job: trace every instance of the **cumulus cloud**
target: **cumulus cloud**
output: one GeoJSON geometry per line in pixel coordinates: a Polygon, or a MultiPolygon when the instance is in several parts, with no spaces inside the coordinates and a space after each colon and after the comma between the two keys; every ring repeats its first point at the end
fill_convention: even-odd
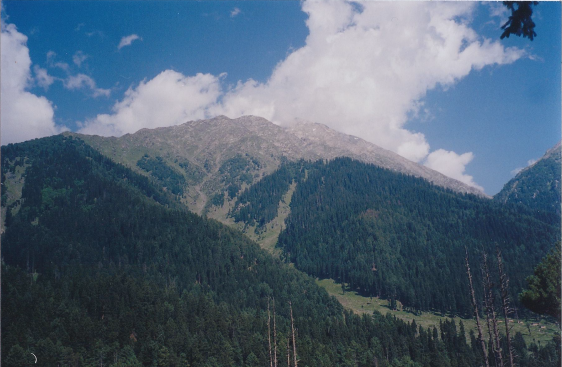
{"type": "Polygon", "coordinates": [[[483,188],[475,183],[472,176],[465,174],[465,166],[473,159],[473,155],[471,152],[460,155],[454,152],[441,149],[438,149],[428,155],[424,163],[424,165],[441,173],[483,191],[483,188]]]}
{"type": "Polygon", "coordinates": [[[18,31],[15,25],[3,23],[1,31],[1,92],[2,96],[1,103],[1,144],[14,143],[55,134],[62,132],[63,128],[55,124],[53,119],[54,113],[52,103],[44,97],[35,95],[27,91],[33,83],[31,76],[31,60],[29,54],[29,50],[26,45],[27,37],[18,31]]]}
{"type": "Polygon", "coordinates": [[[135,34],[131,34],[131,35],[123,37],[122,38],[118,46],[119,51],[123,47],[131,45],[133,41],[137,40],[141,40],[142,42],[142,38],[135,34]]]}
{"type": "Polygon", "coordinates": [[[132,133],[142,128],[152,128],[175,125],[194,119],[201,119],[210,117],[207,111],[210,106],[214,105],[221,93],[220,84],[220,78],[209,74],[198,74],[192,77],[187,77],[175,71],[166,70],[148,82],[144,81],[134,88],[132,87],[127,90],[123,99],[114,105],[112,114],[102,114],[83,123],[80,133],[103,135],[122,135],[126,133],[132,133]]]}
{"type": "MultiPolygon", "coordinates": [[[[453,85],[473,71],[492,65],[509,64],[522,57],[525,52],[516,48],[506,48],[499,42],[480,37],[470,26],[476,3],[364,2],[360,4],[342,2],[304,1],[301,8],[308,14],[307,26],[310,31],[304,46],[293,51],[275,67],[269,79],[263,83],[252,80],[240,81],[237,85],[222,93],[219,86],[219,78],[207,74],[194,76],[197,81],[169,70],[129,91],[122,102],[115,104],[113,114],[103,115],[85,123],[85,131],[107,134],[120,134],[144,127],[163,126],[182,122],[188,119],[223,114],[233,118],[248,114],[261,116],[279,124],[288,124],[297,119],[323,123],[336,130],[358,136],[417,162],[426,161],[427,165],[477,187],[470,176],[464,174],[464,168],[472,158],[472,152],[460,154],[438,150],[429,155],[431,150],[424,135],[405,126],[409,118],[419,112],[426,92],[439,86],[445,89],[453,85]],[[159,90],[170,100],[160,98],[159,90]],[[153,99],[145,98],[145,94],[153,95],[153,99]],[[156,110],[149,113],[148,106],[156,110]],[[194,82],[198,87],[190,88],[194,82]],[[164,84],[168,89],[160,89],[164,84]]],[[[139,36],[133,35],[124,38],[119,46],[128,44],[139,36]]],[[[425,109],[423,113],[430,116],[432,112],[425,109]]]]}
{"type": "Polygon", "coordinates": [[[88,88],[92,92],[92,96],[95,97],[104,96],[108,97],[111,93],[110,89],[106,89],[98,88],[94,80],[90,77],[84,74],[79,74],[75,75],[70,75],[63,81],[64,87],[70,90],[76,90],[84,88],[88,88]]]}
{"type": "Polygon", "coordinates": [[[305,46],[293,52],[277,66],[269,80],[262,84],[251,80],[239,84],[224,96],[222,105],[217,107],[220,112],[232,117],[248,114],[259,114],[278,123],[287,123],[297,118],[320,122],[345,133],[356,135],[415,161],[422,161],[429,152],[429,146],[422,134],[404,128],[409,113],[414,112],[427,91],[438,86],[449,87],[472,71],[481,69],[487,65],[511,63],[522,56],[522,51],[512,48],[504,48],[500,43],[481,38],[467,25],[476,3],[413,3],[365,2],[359,7],[343,2],[327,2],[305,1],[302,8],[309,16],[307,23],[309,31],[305,46]]]}
{"type": "MultiPolygon", "coordinates": [[[[409,114],[415,113],[426,93],[437,86],[447,89],[474,70],[479,70],[488,65],[509,64],[522,57],[525,52],[515,48],[505,48],[500,42],[482,38],[469,26],[474,9],[478,3],[441,3],[365,2],[357,6],[344,2],[305,1],[302,8],[309,16],[307,23],[309,31],[305,46],[291,53],[285,60],[278,64],[267,83],[258,83],[252,80],[239,84],[225,95],[216,112],[233,117],[248,114],[261,115],[279,124],[288,123],[296,118],[320,122],[345,133],[356,135],[417,162],[424,160],[430,152],[430,147],[423,134],[405,128],[409,114]]],[[[471,161],[463,158],[456,163],[471,161]]]]}

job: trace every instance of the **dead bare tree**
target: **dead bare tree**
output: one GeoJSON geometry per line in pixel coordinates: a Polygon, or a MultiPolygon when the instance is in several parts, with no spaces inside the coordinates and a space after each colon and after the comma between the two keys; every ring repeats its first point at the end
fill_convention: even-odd
{"type": "Polygon", "coordinates": [[[287,366],[290,367],[290,335],[287,335],[287,366]]]}
{"type": "Polygon", "coordinates": [[[469,262],[469,258],[467,249],[465,246],[465,252],[466,256],[465,258],[467,273],[468,276],[471,295],[471,299],[474,310],[478,332],[478,334],[481,344],[482,351],[484,356],[485,366],[489,367],[489,364],[487,356],[486,348],[482,333],[482,328],[481,328],[479,315],[472,279],[469,262]]]}
{"type": "Polygon", "coordinates": [[[275,303],[275,299],[273,299],[273,314],[274,334],[274,360],[273,358],[274,363],[274,367],[277,367],[277,343],[276,326],[276,322],[275,303]]]}
{"type": "Polygon", "coordinates": [[[295,332],[293,316],[292,309],[292,305],[291,301],[289,301],[290,309],[291,323],[292,335],[293,351],[294,367],[297,367],[297,356],[296,345],[295,332]]]}
{"type": "Polygon", "coordinates": [[[270,299],[268,296],[268,320],[267,324],[268,328],[268,349],[269,353],[270,367],[273,367],[272,351],[271,344],[271,329],[270,325],[271,323],[270,304],[270,299]]]}
{"type": "Polygon", "coordinates": [[[510,367],[514,367],[514,362],[512,346],[511,347],[510,329],[508,319],[508,315],[512,310],[509,304],[509,296],[508,291],[509,279],[505,273],[501,254],[501,250],[497,246],[496,251],[500,280],[500,284],[502,303],[502,307],[505,319],[506,337],[510,360],[510,367]]]}
{"type": "Polygon", "coordinates": [[[484,289],[484,303],[486,310],[487,325],[494,354],[496,365],[503,367],[503,360],[499,332],[497,325],[497,319],[494,304],[493,283],[492,283],[487,260],[487,255],[484,251],[482,254],[483,257],[482,270],[484,289]]]}

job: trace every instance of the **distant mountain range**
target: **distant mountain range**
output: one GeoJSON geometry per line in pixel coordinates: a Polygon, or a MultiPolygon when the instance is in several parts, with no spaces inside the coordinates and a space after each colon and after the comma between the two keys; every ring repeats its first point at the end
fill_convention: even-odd
{"type": "Polygon", "coordinates": [[[560,141],[557,145],[547,151],[543,157],[533,164],[520,171],[514,178],[507,183],[499,193],[494,196],[494,200],[504,203],[522,204],[537,211],[552,212],[561,215],[561,145],[560,141]]]}

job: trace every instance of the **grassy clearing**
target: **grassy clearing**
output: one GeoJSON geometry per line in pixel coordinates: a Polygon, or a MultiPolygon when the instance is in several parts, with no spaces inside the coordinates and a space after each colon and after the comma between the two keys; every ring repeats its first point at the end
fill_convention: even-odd
{"type": "MultiPolygon", "coordinates": [[[[373,313],[374,310],[384,314],[390,313],[400,319],[410,322],[415,320],[417,324],[426,328],[435,326],[438,327],[441,320],[453,318],[458,326],[461,319],[464,324],[467,335],[471,329],[477,334],[476,323],[473,319],[462,319],[459,317],[444,317],[440,315],[429,312],[424,312],[420,315],[415,315],[409,312],[404,311],[392,310],[388,307],[389,301],[375,297],[364,297],[352,291],[346,291],[343,295],[341,284],[337,284],[331,279],[318,280],[317,278],[316,283],[326,289],[330,295],[335,296],[343,306],[358,314],[365,313],[373,313]]],[[[546,343],[551,340],[555,335],[561,333],[556,324],[547,321],[544,319],[536,320],[516,319],[509,321],[512,328],[510,332],[513,335],[520,331],[527,344],[534,342],[546,343]]],[[[505,334],[505,326],[503,322],[499,324],[502,335],[505,334]]],[[[485,326],[482,332],[487,333],[485,326]]]]}

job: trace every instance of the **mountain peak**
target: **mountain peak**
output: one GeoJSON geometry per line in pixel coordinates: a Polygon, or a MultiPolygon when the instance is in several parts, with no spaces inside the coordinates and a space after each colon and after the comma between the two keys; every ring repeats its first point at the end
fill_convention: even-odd
{"type": "Polygon", "coordinates": [[[505,184],[502,190],[494,196],[494,200],[506,203],[508,202],[521,204],[540,211],[552,212],[560,215],[561,211],[561,198],[560,183],[562,154],[561,153],[561,142],[558,142],[555,146],[548,150],[539,160],[520,171],[515,177],[505,184]]]}
{"type": "Polygon", "coordinates": [[[133,134],[125,135],[119,138],[106,138],[80,135],[80,137],[109,157],[147,175],[138,165],[143,156],[159,157],[172,169],[194,179],[187,189],[189,199],[185,201],[194,212],[202,213],[212,197],[232,186],[242,188],[257,181],[276,170],[286,160],[293,161],[304,160],[315,161],[320,159],[331,160],[340,157],[347,157],[404,174],[422,178],[436,185],[461,193],[468,193],[483,197],[487,197],[483,192],[409,160],[395,153],[359,138],[336,131],[323,124],[301,120],[287,126],[280,126],[262,117],[249,115],[232,119],[223,115],[209,119],[189,121],[181,125],[151,129],[143,129],[133,134]],[[231,167],[236,161],[238,165],[245,165],[244,180],[226,175],[227,167],[231,167]],[[184,167],[189,167],[189,172],[185,172],[184,167]]]}

